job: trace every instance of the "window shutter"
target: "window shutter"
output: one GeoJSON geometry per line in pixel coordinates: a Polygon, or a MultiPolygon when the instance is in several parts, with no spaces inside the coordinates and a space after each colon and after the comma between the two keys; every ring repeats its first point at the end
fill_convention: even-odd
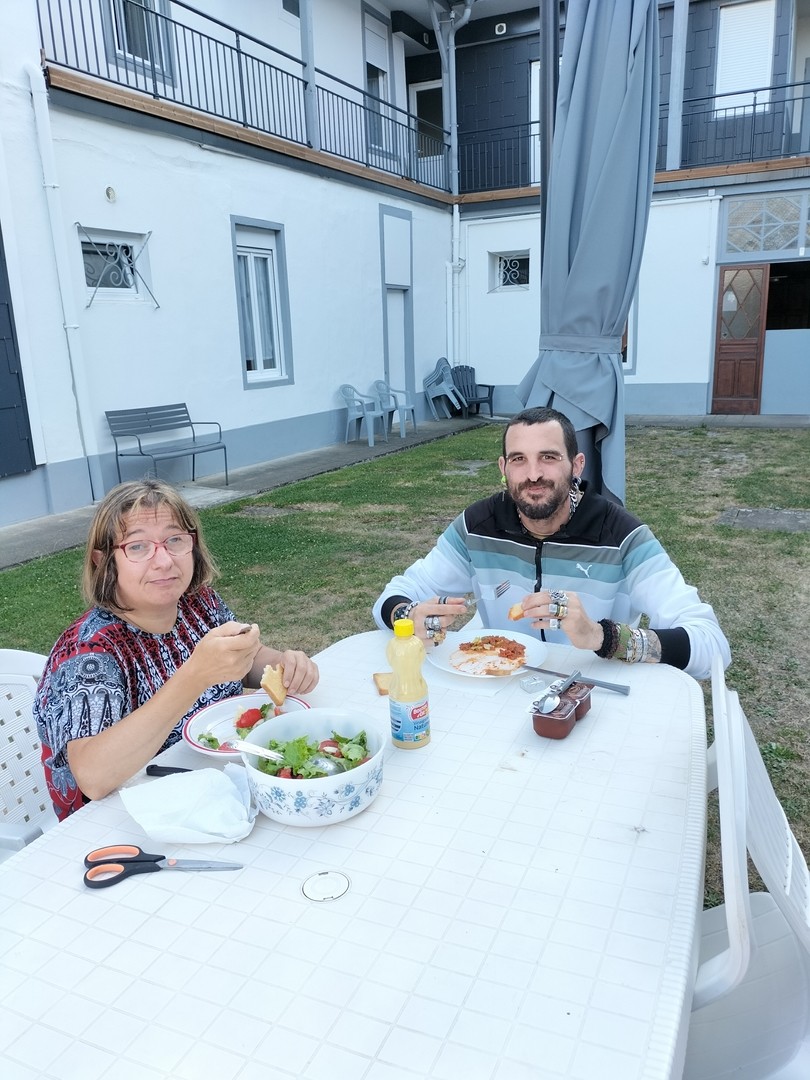
{"type": "MultiPolygon", "coordinates": [[[[769,86],[772,78],[775,0],[755,0],[751,2],[725,6],[720,9],[715,95],[769,86]]],[[[720,106],[727,106],[731,102],[720,102],[720,106]]]]}

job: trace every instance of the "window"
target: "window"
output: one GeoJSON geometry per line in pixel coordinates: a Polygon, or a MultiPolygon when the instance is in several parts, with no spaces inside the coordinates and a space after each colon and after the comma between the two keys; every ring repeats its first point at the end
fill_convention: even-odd
{"type": "Polygon", "coordinates": [[[246,384],[283,380],[291,381],[288,333],[289,324],[281,226],[265,227],[235,224],[235,244],[236,278],[242,358],[246,384]]]}
{"type": "Polygon", "coordinates": [[[134,270],[133,247],[128,243],[83,241],[81,245],[84,267],[86,285],[90,288],[103,288],[133,290],[137,288],[134,270]]]}
{"type": "Polygon", "coordinates": [[[105,9],[105,34],[110,58],[125,62],[130,67],[141,70],[147,68],[149,72],[160,72],[164,77],[170,74],[170,53],[165,0],[108,0],[105,9]]]}
{"type": "Polygon", "coordinates": [[[149,272],[146,248],[151,234],[129,234],[88,229],[77,223],[87,296],[88,307],[96,300],[145,300],[147,295],[159,307],[148,283],[149,272]]]}
{"type": "Polygon", "coordinates": [[[300,5],[299,0],[282,0],[282,7],[284,11],[297,17],[300,17],[300,5]]]}
{"type": "Polygon", "coordinates": [[[492,253],[490,257],[490,291],[521,288],[526,290],[530,283],[530,259],[529,252],[518,252],[492,253]]]}
{"type": "Polygon", "coordinates": [[[716,112],[721,118],[725,110],[752,111],[756,100],[756,107],[768,107],[771,93],[761,88],[769,87],[772,80],[772,66],[774,46],[774,24],[775,0],[752,0],[752,2],[726,5],[720,8],[719,19],[715,94],[717,95],[716,112]],[[754,93],[734,93],[740,90],[759,90],[755,97],[754,93]]]}

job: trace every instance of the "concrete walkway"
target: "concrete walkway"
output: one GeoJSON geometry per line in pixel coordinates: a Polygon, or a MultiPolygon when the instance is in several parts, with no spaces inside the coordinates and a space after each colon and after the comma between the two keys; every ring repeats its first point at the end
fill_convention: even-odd
{"type": "MultiPolygon", "coordinates": [[[[253,496],[287,484],[448,436],[487,423],[504,424],[507,417],[488,418],[475,416],[466,420],[457,417],[448,420],[420,421],[418,433],[408,432],[403,440],[394,431],[388,443],[377,441],[372,449],[363,441],[357,441],[230,471],[230,484],[226,488],[223,474],[206,477],[199,481],[178,485],[189,501],[197,510],[253,496]]],[[[94,504],[83,508],[0,528],[0,570],[83,544],[95,509],[94,504]]],[[[676,427],[704,427],[810,428],[810,415],[793,416],[626,416],[626,426],[676,427]]]]}

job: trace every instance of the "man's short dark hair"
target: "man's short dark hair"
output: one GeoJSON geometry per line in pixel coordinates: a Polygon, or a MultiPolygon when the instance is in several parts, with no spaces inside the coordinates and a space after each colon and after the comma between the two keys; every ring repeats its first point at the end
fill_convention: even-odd
{"type": "Polygon", "coordinates": [[[502,456],[506,458],[506,434],[511,427],[518,425],[525,425],[529,426],[551,422],[556,422],[560,424],[562,430],[566,452],[570,463],[574,460],[578,452],[576,433],[572,423],[566,415],[551,407],[535,407],[524,410],[511,418],[504,431],[502,446],[502,456]]]}

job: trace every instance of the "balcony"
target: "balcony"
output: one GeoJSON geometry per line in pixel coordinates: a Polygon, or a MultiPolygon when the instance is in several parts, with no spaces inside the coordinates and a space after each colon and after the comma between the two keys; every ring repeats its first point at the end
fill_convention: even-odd
{"type": "MultiPolygon", "coordinates": [[[[143,0],[37,0],[41,42],[47,62],[167,103],[191,109],[304,148],[442,192],[449,191],[450,151],[447,133],[373,95],[317,68],[309,83],[301,60],[180,1],[167,4],[171,16],[144,6],[143,0]]],[[[796,83],[683,101],[680,167],[717,166],[810,154],[810,83],[796,83]]],[[[529,188],[540,183],[538,123],[458,132],[459,193],[463,195],[529,188]]],[[[665,169],[668,105],[663,102],[659,111],[657,170],[665,169]]]]}
{"type": "Polygon", "coordinates": [[[183,3],[171,2],[172,17],[144,6],[140,0],[37,0],[40,34],[45,61],[126,88],[157,100],[192,109],[289,142],[444,191],[448,189],[448,147],[444,132],[377,97],[317,69],[314,89],[305,80],[301,60],[183,3]]]}

